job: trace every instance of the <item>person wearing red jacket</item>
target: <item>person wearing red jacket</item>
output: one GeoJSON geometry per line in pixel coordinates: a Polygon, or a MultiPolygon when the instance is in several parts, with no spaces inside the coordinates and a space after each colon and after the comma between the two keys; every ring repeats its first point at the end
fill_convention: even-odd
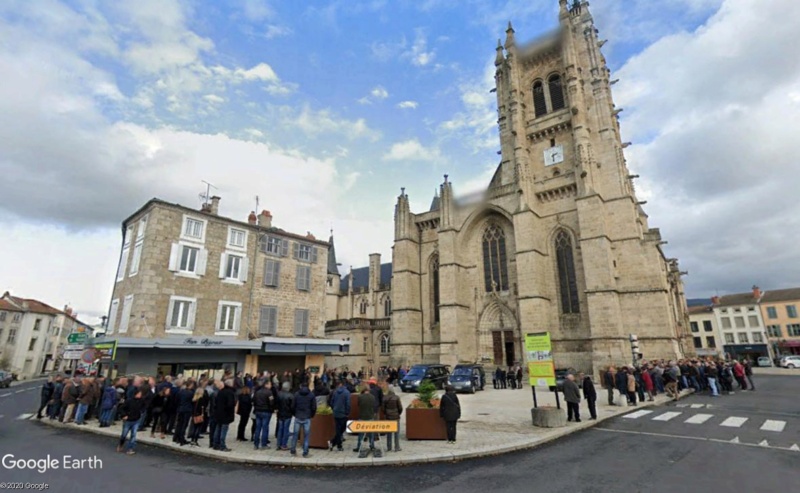
{"type": "Polygon", "coordinates": [[[735,361],[733,368],[734,377],[739,385],[739,390],[747,390],[747,385],[745,381],[745,369],[743,365],[739,361],[735,361]]]}
{"type": "Polygon", "coordinates": [[[648,368],[644,368],[641,373],[641,377],[644,384],[645,390],[648,396],[648,401],[653,401],[655,392],[654,391],[654,383],[651,376],[648,368]]]}

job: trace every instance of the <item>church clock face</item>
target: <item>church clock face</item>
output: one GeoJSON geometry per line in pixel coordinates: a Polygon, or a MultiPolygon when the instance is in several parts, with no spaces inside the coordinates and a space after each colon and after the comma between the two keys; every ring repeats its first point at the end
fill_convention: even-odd
{"type": "Polygon", "coordinates": [[[563,145],[558,145],[545,149],[543,153],[545,166],[549,166],[561,163],[564,159],[563,145]]]}

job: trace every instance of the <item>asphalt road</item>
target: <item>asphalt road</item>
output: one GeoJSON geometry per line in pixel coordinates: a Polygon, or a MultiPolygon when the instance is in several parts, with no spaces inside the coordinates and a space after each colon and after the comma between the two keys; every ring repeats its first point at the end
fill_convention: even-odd
{"type": "Polygon", "coordinates": [[[150,491],[191,492],[250,491],[255,488],[269,492],[302,491],[347,492],[489,492],[658,492],[731,491],[786,492],[800,489],[800,451],[789,450],[794,443],[800,444],[800,377],[762,376],[757,381],[757,392],[742,392],[714,399],[703,396],[691,396],[674,405],[657,407],[637,418],[620,417],[532,451],[449,464],[344,470],[286,469],[230,464],[140,445],[135,457],[114,453],[115,443],[107,438],[44,426],[33,421],[16,419],[20,414],[34,412],[38,394],[38,383],[0,391],[0,457],[10,453],[17,458],[80,457],[98,456],[104,464],[100,470],[51,470],[44,472],[0,469],[0,482],[47,483],[50,491],[62,492],[111,491],[115,493],[150,491]],[[667,420],[652,419],[667,413],[680,413],[667,420]],[[727,421],[741,426],[720,426],[730,418],[748,418],[727,421]],[[767,420],[784,424],[770,424],[767,430],[761,430],[767,420]]]}

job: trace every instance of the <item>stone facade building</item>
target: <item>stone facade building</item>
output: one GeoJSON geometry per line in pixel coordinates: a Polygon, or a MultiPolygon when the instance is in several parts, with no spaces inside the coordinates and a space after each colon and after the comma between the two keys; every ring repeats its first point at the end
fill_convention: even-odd
{"type": "Polygon", "coordinates": [[[800,306],[800,288],[787,288],[789,289],[767,290],[761,298],[760,308],[761,314],[764,321],[772,352],[775,356],[800,354],[800,316],[798,310],[800,306]]]}
{"type": "Polygon", "coordinates": [[[696,306],[688,308],[690,324],[690,329],[694,350],[698,356],[712,356],[717,357],[722,355],[722,343],[723,339],[718,330],[717,320],[712,306],[696,306]]]}
{"type": "Polygon", "coordinates": [[[722,340],[722,349],[726,357],[740,359],[746,357],[754,361],[761,357],[774,357],[767,342],[766,328],[759,308],[764,292],[757,286],[753,286],[751,292],[732,294],[712,297],[712,307],[722,340]]]}
{"type": "Polygon", "coordinates": [[[674,358],[694,354],[678,260],[665,257],[660,230],[650,227],[626,163],[617,109],[612,99],[610,73],[601,51],[602,44],[586,2],[560,1],[559,30],[528,45],[519,45],[510,23],[504,44],[498,43],[495,65],[501,160],[487,189],[481,194],[458,198],[447,174],[428,211],[412,212],[405,188],[397,199],[390,291],[372,279],[378,275],[371,258],[368,284],[358,286],[349,282],[359,277],[353,273],[339,291],[338,304],[328,303],[337,321],[328,325],[328,333],[350,334],[354,349],[359,350],[358,338],[366,338],[368,345],[349,359],[357,366],[380,363],[393,364],[480,362],[489,365],[508,365],[524,361],[524,334],[545,331],[551,334],[556,367],[571,367],[592,373],[609,364],[630,363],[630,333],[637,334],[644,358],[674,358]],[[391,300],[391,328],[377,327],[381,295],[391,300]],[[375,335],[386,333],[390,344],[388,354],[375,357],[375,335]]]}
{"type": "Polygon", "coordinates": [[[113,364],[117,371],[192,375],[204,373],[220,374],[226,370],[250,372],[315,367],[322,368],[324,354],[345,349],[338,341],[324,340],[325,302],[328,243],[316,239],[312,234],[297,235],[273,226],[270,212],[251,213],[247,221],[239,221],[218,215],[220,198],[214,197],[200,211],[156,199],[151,200],[123,222],[121,253],[104,340],[117,340],[117,356],[113,364]]]}

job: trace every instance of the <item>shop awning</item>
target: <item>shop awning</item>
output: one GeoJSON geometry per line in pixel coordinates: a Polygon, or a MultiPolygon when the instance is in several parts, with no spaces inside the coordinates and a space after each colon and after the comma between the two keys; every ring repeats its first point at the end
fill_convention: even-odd
{"type": "Polygon", "coordinates": [[[138,349],[226,349],[256,350],[257,351],[261,349],[261,343],[258,339],[252,341],[221,337],[183,336],[185,337],[145,338],[128,338],[122,337],[116,338],[112,337],[96,338],[90,341],[89,345],[105,342],[117,341],[117,348],[138,349]]]}
{"type": "Polygon", "coordinates": [[[267,354],[320,354],[325,355],[340,352],[349,352],[350,341],[338,339],[295,338],[273,337],[267,336],[261,339],[262,351],[267,354]]]}

